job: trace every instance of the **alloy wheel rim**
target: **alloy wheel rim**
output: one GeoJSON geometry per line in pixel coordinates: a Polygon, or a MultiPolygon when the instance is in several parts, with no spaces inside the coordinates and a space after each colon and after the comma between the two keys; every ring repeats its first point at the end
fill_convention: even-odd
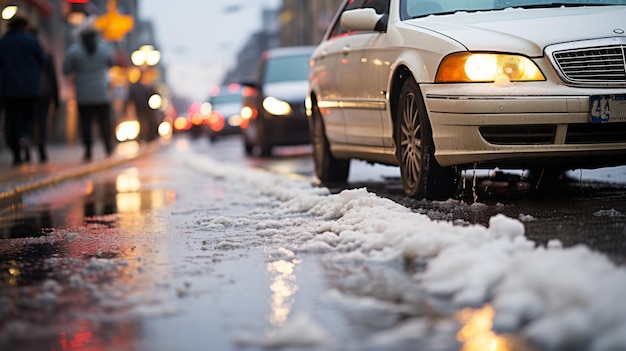
{"type": "Polygon", "coordinates": [[[421,160],[421,141],[420,136],[421,126],[419,122],[419,114],[416,101],[416,97],[412,92],[407,95],[402,113],[401,134],[401,161],[404,166],[405,174],[405,179],[409,188],[415,188],[418,182],[421,160]]]}

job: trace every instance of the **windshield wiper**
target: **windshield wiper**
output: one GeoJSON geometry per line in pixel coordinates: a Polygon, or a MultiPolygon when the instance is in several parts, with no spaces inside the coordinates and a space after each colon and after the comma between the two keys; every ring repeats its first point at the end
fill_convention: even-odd
{"type": "Polygon", "coordinates": [[[545,8],[566,7],[573,7],[596,6],[608,6],[612,4],[590,3],[573,3],[555,2],[552,3],[541,4],[527,5],[511,5],[510,7],[529,9],[540,8],[545,8]]]}
{"type": "Polygon", "coordinates": [[[528,9],[547,8],[570,7],[598,6],[610,6],[615,4],[588,3],[573,3],[555,2],[550,3],[539,4],[521,5],[509,5],[502,8],[484,9],[460,9],[449,11],[445,11],[428,13],[417,15],[411,18],[413,19],[430,16],[431,15],[439,16],[440,15],[449,15],[454,14],[460,12],[469,12],[492,11],[499,11],[505,8],[521,8],[528,9]]]}
{"type": "Polygon", "coordinates": [[[426,17],[432,15],[438,16],[439,15],[449,15],[454,14],[458,12],[472,12],[485,11],[489,11],[484,9],[480,10],[472,10],[460,9],[456,9],[458,10],[449,11],[445,11],[428,13],[422,14],[412,17],[412,19],[420,18],[422,17],[426,17]]]}

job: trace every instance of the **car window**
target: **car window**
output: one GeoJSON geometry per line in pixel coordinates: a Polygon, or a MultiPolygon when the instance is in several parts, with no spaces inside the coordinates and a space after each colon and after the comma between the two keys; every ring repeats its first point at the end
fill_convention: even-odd
{"type": "MultiPolygon", "coordinates": [[[[355,0],[351,1],[348,1],[342,12],[362,8],[371,8],[375,9],[378,14],[388,13],[389,7],[389,0],[355,0]]],[[[349,34],[351,31],[341,26],[340,20],[341,16],[339,16],[333,26],[330,36],[332,37],[349,34]]]]}
{"type": "Polygon", "coordinates": [[[471,11],[498,10],[510,7],[553,7],[568,6],[601,5],[622,5],[626,4],[626,0],[568,0],[556,2],[551,0],[401,0],[400,7],[401,19],[403,20],[435,14],[452,13],[459,11],[471,11]]]}
{"type": "Polygon", "coordinates": [[[266,62],[264,78],[264,83],[268,83],[292,81],[300,81],[307,80],[308,76],[310,53],[302,53],[304,54],[294,55],[270,57],[266,62]]]}
{"type": "Polygon", "coordinates": [[[242,98],[242,94],[231,94],[227,95],[221,95],[213,96],[210,100],[210,102],[214,105],[237,103],[241,102],[242,98]]]}

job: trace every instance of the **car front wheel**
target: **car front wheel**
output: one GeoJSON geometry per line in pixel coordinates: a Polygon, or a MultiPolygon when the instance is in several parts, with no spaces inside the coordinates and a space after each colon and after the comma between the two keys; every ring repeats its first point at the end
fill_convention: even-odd
{"type": "Polygon", "coordinates": [[[329,141],[326,136],[323,120],[318,106],[314,102],[313,107],[312,115],[309,120],[311,133],[311,138],[313,146],[313,155],[316,175],[322,183],[338,183],[346,181],[349,174],[350,160],[343,160],[335,158],[330,151],[329,141]]]}
{"type": "Polygon", "coordinates": [[[441,167],[434,158],[435,149],[429,120],[419,87],[413,79],[409,78],[403,85],[400,96],[395,127],[396,154],[400,167],[403,186],[406,195],[418,199],[424,198],[432,200],[445,200],[455,195],[459,174],[453,167],[441,167]]]}

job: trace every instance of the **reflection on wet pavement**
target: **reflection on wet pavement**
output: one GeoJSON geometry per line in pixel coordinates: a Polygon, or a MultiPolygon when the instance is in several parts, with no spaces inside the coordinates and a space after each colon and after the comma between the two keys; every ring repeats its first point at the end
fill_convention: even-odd
{"type": "Polygon", "coordinates": [[[89,179],[61,184],[53,189],[46,189],[45,196],[41,193],[27,194],[20,203],[4,209],[0,213],[0,239],[36,237],[48,234],[52,227],[77,227],[89,223],[100,223],[99,216],[122,214],[138,213],[161,208],[177,199],[175,192],[164,189],[142,189],[138,169],[130,168],[117,175],[116,179],[96,183],[89,179]]]}
{"type": "Polygon", "coordinates": [[[164,189],[151,189],[148,184],[143,184],[137,169],[130,168],[115,172],[113,177],[73,181],[24,196],[21,203],[0,211],[0,330],[0,345],[10,345],[21,350],[101,350],[112,347],[119,350],[130,350],[141,332],[140,321],[145,311],[139,310],[131,303],[138,299],[134,296],[146,282],[147,276],[139,274],[145,267],[144,257],[147,249],[134,235],[145,230],[145,222],[149,220],[156,229],[159,220],[151,217],[151,210],[161,208],[176,200],[175,192],[164,189]]]}
{"type": "Polygon", "coordinates": [[[496,334],[493,329],[493,323],[495,315],[495,309],[490,305],[486,305],[478,309],[468,308],[463,309],[455,313],[455,317],[462,325],[457,335],[457,340],[462,344],[461,351],[483,351],[487,350],[494,351],[530,351],[531,349],[526,346],[520,341],[511,336],[496,334]]]}
{"type": "MultiPolygon", "coordinates": [[[[270,307],[271,311],[268,319],[271,325],[275,327],[279,327],[283,325],[290,314],[292,305],[295,299],[295,295],[298,289],[296,282],[295,267],[301,262],[297,259],[285,260],[281,259],[267,264],[267,270],[272,276],[272,282],[270,286],[271,294],[271,298],[270,307]]],[[[294,253],[286,249],[280,248],[287,257],[295,257],[294,253]]]]}

